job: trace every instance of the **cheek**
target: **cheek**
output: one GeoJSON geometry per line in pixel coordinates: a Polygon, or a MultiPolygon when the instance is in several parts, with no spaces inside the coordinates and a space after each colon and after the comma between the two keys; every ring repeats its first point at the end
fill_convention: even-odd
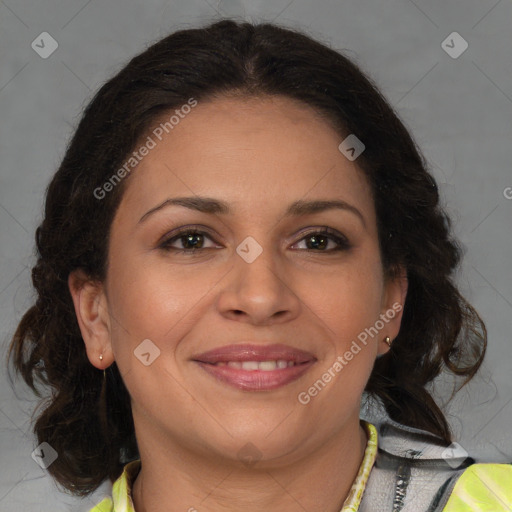
{"type": "Polygon", "coordinates": [[[216,270],[206,265],[171,265],[164,259],[147,264],[142,258],[128,257],[109,269],[109,304],[112,324],[112,343],[115,357],[119,367],[131,368],[133,364],[138,368],[139,362],[134,356],[134,352],[144,340],[150,339],[160,351],[159,364],[165,363],[166,367],[172,368],[176,366],[175,358],[177,349],[183,339],[196,328],[199,336],[201,327],[201,319],[212,306],[213,293],[218,293],[219,282],[227,270],[222,268],[216,270]]]}
{"type": "Polygon", "coordinates": [[[114,321],[130,338],[134,342],[147,338],[153,338],[160,341],[172,330],[179,331],[181,325],[185,319],[187,312],[192,312],[200,297],[205,294],[205,284],[188,280],[184,283],[184,278],[166,279],[165,274],[160,272],[138,271],[136,279],[119,279],[120,287],[112,281],[113,286],[116,290],[111,297],[111,310],[114,321]]]}
{"type": "Polygon", "coordinates": [[[162,401],[169,403],[186,403],[189,397],[178,383],[182,380],[180,376],[181,368],[177,365],[176,350],[181,340],[193,329],[202,306],[199,300],[204,294],[204,282],[193,285],[183,277],[172,280],[163,278],[163,271],[145,269],[140,267],[136,273],[130,273],[130,266],[126,265],[122,272],[112,272],[111,293],[112,346],[116,362],[129,393],[140,406],[149,410],[158,410],[162,401]]]}
{"type": "Polygon", "coordinates": [[[349,338],[357,336],[361,331],[373,324],[377,320],[380,313],[383,289],[383,278],[379,259],[367,257],[355,261],[349,265],[341,265],[327,278],[318,281],[314,276],[304,280],[304,295],[307,304],[314,309],[333,334],[340,334],[339,340],[342,344],[349,338]]]}

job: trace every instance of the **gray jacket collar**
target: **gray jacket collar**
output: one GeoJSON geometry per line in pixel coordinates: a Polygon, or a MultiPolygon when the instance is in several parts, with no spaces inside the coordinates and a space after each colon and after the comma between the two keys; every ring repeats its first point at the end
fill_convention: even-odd
{"type": "Polygon", "coordinates": [[[458,478],[466,468],[475,462],[458,443],[448,444],[442,439],[428,432],[396,423],[388,417],[376,426],[378,431],[378,453],[361,501],[359,512],[395,512],[435,512],[442,511],[458,478]]]}

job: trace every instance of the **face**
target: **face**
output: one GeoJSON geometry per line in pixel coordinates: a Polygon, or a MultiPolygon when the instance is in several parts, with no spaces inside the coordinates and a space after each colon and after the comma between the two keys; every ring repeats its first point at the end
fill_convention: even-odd
{"type": "Polygon", "coordinates": [[[161,141],[153,134],[155,145],[133,170],[111,227],[107,279],[99,286],[90,285],[88,296],[70,283],[90,362],[101,369],[115,360],[132,399],[132,408],[138,436],[151,436],[204,454],[235,459],[250,441],[267,461],[291,460],[311,452],[358,419],[360,399],[376,357],[388,349],[382,339],[397,336],[401,316],[395,304],[403,304],[405,290],[404,280],[385,280],[379,250],[376,218],[371,191],[361,170],[337,149],[343,138],[306,106],[286,98],[218,99],[195,106],[161,141]],[[337,201],[337,207],[315,209],[304,207],[315,201],[337,201]],[[179,205],[171,201],[186,197],[179,205]]]}

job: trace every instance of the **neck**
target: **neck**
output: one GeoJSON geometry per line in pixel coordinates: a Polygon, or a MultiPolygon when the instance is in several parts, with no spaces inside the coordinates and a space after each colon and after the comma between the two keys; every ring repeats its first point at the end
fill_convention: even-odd
{"type": "Polygon", "coordinates": [[[141,463],[141,469],[132,487],[132,498],[137,512],[227,512],[243,510],[247,512],[293,512],[306,510],[310,512],[339,512],[357,474],[364,455],[367,440],[366,433],[359,423],[359,419],[355,418],[343,430],[338,432],[315,450],[291,464],[281,465],[262,460],[245,467],[238,461],[200,455],[163,435],[142,429],[147,435],[137,432],[141,463]]]}

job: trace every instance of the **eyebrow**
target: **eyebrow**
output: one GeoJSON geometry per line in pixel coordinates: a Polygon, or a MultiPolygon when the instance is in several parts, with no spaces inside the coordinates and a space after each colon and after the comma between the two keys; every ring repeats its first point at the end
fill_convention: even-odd
{"type": "MultiPolygon", "coordinates": [[[[191,196],[189,197],[179,197],[167,199],[158,205],[148,211],[140,218],[139,223],[143,222],[152,214],[168,206],[174,205],[209,214],[218,214],[227,215],[232,213],[231,209],[228,203],[213,198],[197,196],[191,196]]],[[[340,209],[354,213],[361,221],[366,229],[366,222],[364,217],[360,211],[354,206],[342,200],[315,200],[309,201],[299,200],[290,204],[285,213],[285,217],[313,214],[333,209],[340,209]]]]}

